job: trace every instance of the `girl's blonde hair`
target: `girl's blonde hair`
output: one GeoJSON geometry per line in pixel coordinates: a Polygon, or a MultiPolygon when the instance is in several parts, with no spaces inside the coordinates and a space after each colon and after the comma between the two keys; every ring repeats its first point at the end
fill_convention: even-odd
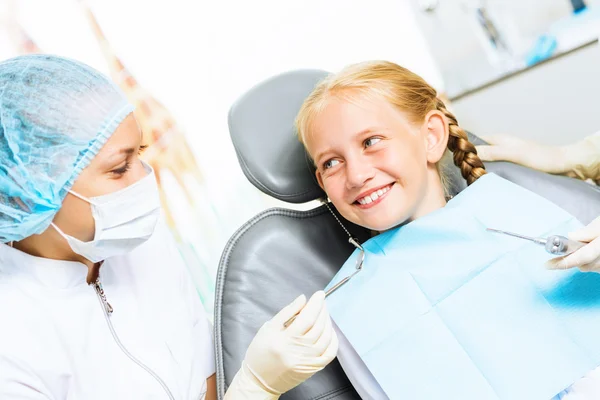
{"type": "MultiPolygon", "coordinates": [[[[475,147],[468,139],[466,132],[458,126],[456,117],[448,111],[443,101],[438,98],[436,90],[416,74],[392,62],[380,61],[372,61],[352,65],[320,82],[304,102],[296,119],[296,126],[300,141],[305,144],[305,139],[311,130],[313,121],[325,108],[330,98],[340,98],[351,102],[361,98],[383,98],[409,118],[414,124],[422,124],[427,114],[433,110],[438,110],[446,116],[449,126],[449,138],[447,147],[453,154],[453,160],[455,165],[460,168],[462,175],[469,185],[486,173],[484,165],[478,156],[475,147]]],[[[438,170],[443,183],[446,179],[441,172],[438,162],[438,170]]]]}

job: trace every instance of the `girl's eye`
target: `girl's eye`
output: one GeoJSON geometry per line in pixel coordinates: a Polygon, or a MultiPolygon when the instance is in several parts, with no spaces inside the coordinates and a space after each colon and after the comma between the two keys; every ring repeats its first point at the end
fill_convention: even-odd
{"type": "Polygon", "coordinates": [[[381,140],[381,138],[373,137],[372,137],[365,140],[364,145],[366,147],[370,147],[377,143],[381,140]]]}
{"type": "Polygon", "coordinates": [[[139,147],[138,154],[139,155],[141,155],[148,147],[148,145],[142,145],[139,147]]]}
{"type": "Polygon", "coordinates": [[[325,169],[329,169],[336,165],[336,163],[339,163],[339,161],[334,159],[332,159],[327,161],[323,164],[323,168],[325,169]]]}

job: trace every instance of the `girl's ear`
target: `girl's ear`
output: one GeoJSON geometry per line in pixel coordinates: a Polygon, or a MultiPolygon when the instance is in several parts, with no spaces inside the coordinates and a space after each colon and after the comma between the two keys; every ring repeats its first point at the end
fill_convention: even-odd
{"type": "Polygon", "coordinates": [[[324,187],[323,180],[320,171],[317,169],[315,172],[316,178],[318,183],[321,188],[321,189],[325,190],[324,187]]]}
{"type": "Polygon", "coordinates": [[[428,163],[435,164],[439,162],[443,156],[446,150],[449,136],[449,124],[444,114],[437,110],[431,110],[426,116],[422,128],[425,140],[428,163]]]}

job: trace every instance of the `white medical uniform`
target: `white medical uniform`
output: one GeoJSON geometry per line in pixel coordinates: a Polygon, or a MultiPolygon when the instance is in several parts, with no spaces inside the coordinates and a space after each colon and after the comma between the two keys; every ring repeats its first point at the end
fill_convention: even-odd
{"type": "MultiPolygon", "coordinates": [[[[378,383],[356,351],[337,326],[333,324],[339,340],[338,360],[355,389],[362,399],[367,400],[386,400],[388,397],[378,383]]],[[[597,368],[586,376],[573,384],[573,385],[556,396],[551,400],[596,400],[600,399],[600,368],[597,368]]],[[[391,399],[394,400],[405,400],[403,399],[391,399]]],[[[420,399],[409,399],[412,400],[422,400],[420,399]]],[[[560,368],[560,364],[555,367],[560,368]]],[[[443,399],[446,400],[455,400],[453,399],[443,399]]]]}
{"type": "Polygon", "coordinates": [[[139,365],[130,359],[118,345],[105,316],[104,307],[93,285],[86,285],[87,267],[80,263],[33,257],[0,243],[0,399],[104,400],[169,399],[167,391],[146,369],[158,376],[177,400],[199,400],[205,397],[206,379],[215,372],[212,330],[187,271],[164,222],[160,220],[151,239],[127,255],[106,260],[100,270],[100,277],[107,300],[114,310],[108,319],[124,348],[144,365],[139,365]]]}

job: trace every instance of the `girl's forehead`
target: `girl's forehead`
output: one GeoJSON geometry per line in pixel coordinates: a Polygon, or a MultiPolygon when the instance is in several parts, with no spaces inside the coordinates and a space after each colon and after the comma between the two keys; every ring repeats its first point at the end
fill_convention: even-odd
{"type": "Polygon", "coordinates": [[[313,120],[303,139],[309,154],[314,158],[319,158],[320,154],[334,148],[338,148],[347,144],[358,138],[362,138],[369,133],[387,133],[408,127],[408,120],[390,104],[382,99],[376,99],[362,98],[364,99],[350,102],[345,99],[336,99],[329,102],[313,120]]]}
{"type": "Polygon", "coordinates": [[[363,96],[349,98],[334,98],[327,102],[321,111],[313,119],[305,139],[308,141],[317,137],[329,138],[333,135],[355,135],[369,128],[382,127],[400,124],[409,124],[409,118],[395,106],[385,99],[379,96],[363,96]]]}

